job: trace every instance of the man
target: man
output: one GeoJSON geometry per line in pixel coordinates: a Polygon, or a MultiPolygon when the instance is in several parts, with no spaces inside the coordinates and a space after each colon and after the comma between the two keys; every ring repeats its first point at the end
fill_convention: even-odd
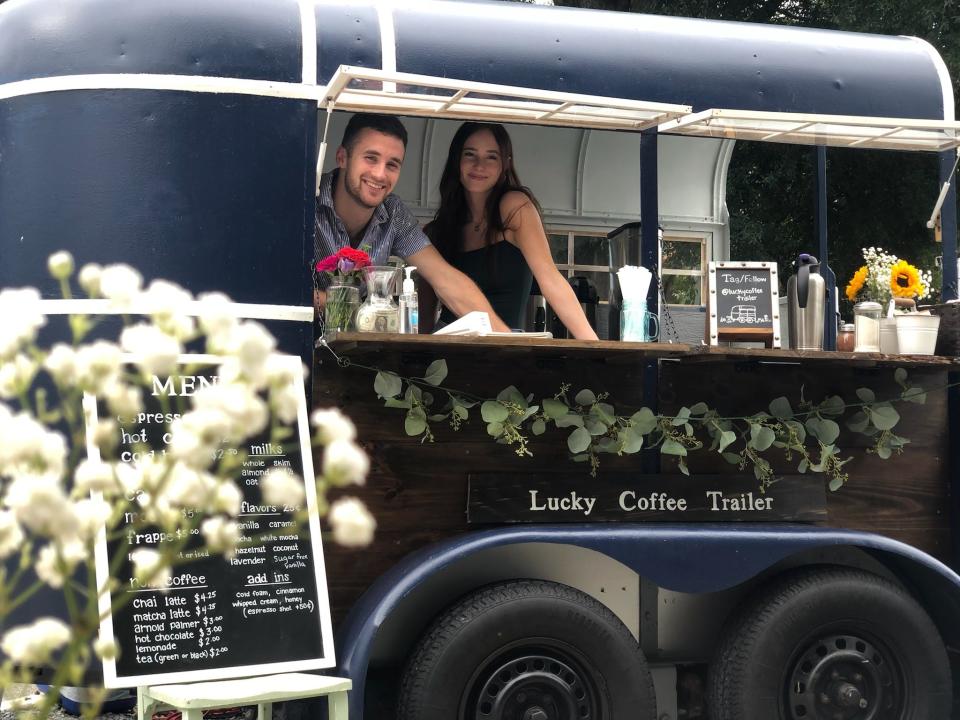
{"type": "MultiPolygon", "coordinates": [[[[375,265],[385,265],[390,255],[398,255],[417,268],[419,273],[432,287],[445,306],[458,316],[476,310],[488,312],[493,330],[506,332],[510,329],[495,313],[480,289],[468,277],[445,261],[420,228],[415,218],[401,200],[391,193],[399,177],[405,153],[407,134],[401,122],[393,116],[361,113],[354,115],[348,123],[336,154],[337,168],[322,176],[315,217],[315,256],[318,261],[346,246],[365,247],[375,265]]],[[[325,278],[319,278],[314,295],[317,309],[325,304],[325,278]]]]}

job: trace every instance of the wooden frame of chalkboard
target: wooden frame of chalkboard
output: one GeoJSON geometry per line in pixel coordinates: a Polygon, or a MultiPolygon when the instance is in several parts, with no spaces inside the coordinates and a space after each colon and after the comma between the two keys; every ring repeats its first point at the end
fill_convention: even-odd
{"type": "MultiPolygon", "coordinates": [[[[185,554],[190,561],[177,567],[163,587],[144,586],[131,576],[128,555],[117,578],[123,577],[118,590],[102,593],[99,602],[101,617],[100,638],[115,640],[121,652],[118,658],[103,661],[104,685],[109,688],[218,679],[329,668],[335,665],[331,616],[326,581],[315,483],[305,482],[308,525],[297,534],[283,534],[297,508],[263,505],[257,478],[272,467],[288,467],[302,478],[314,478],[306,398],[302,384],[295,389],[298,401],[294,450],[254,438],[236,481],[244,496],[239,519],[242,535],[258,535],[257,545],[242,549],[232,558],[185,554]],[[136,595],[125,607],[111,614],[113,592],[128,592],[136,595]]],[[[179,395],[190,395],[203,385],[217,382],[214,373],[222,357],[188,353],[179,358],[180,367],[190,368],[190,373],[153,378],[155,385],[179,395]]],[[[169,442],[166,419],[140,419],[121,434],[120,442],[141,448],[169,442]]],[[[88,458],[98,460],[99,452],[90,432],[99,417],[98,398],[87,393],[84,398],[88,458]]],[[[101,529],[95,549],[97,587],[107,587],[110,555],[105,530],[101,529]]],[[[127,533],[126,541],[133,547],[155,547],[161,541],[143,534],[127,533]]],[[[287,355],[292,377],[299,377],[302,365],[299,357],[287,355]]],[[[153,408],[145,394],[145,415],[153,408]]],[[[135,462],[133,451],[121,461],[135,462]]],[[[136,359],[127,354],[126,363],[136,359]]]]}
{"type": "Polygon", "coordinates": [[[748,341],[763,342],[766,347],[777,348],[781,346],[779,295],[777,266],[776,262],[736,261],[715,261],[709,263],[705,342],[710,346],[727,341],[748,341]]]}

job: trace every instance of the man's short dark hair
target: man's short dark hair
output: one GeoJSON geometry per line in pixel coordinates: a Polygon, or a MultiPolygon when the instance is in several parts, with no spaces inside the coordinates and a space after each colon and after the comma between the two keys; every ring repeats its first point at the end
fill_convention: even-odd
{"type": "Polygon", "coordinates": [[[407,144],[407,131],[399,119],[391,115],[368,113],[356,113],[349,121],[344,131],[341,144],[348,152],[352,151],[354,145],[360,133],[367,128],[400,139],[405,149],[407,144]]]}

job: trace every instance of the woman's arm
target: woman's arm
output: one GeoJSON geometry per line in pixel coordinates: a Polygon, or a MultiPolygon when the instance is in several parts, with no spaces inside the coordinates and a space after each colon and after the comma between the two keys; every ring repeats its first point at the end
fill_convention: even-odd
{"type": "Polygon", "coordinates": [[[588,321],[571,286],[556,268],[552,258],[544,229],[538,213],[528,197],[520,192],[515,191],[505,194],[499,207],[506,226],[505,238],[520,249],[538,285],[543,296],[574,338],[584,340],[597,340],[598,336],[588,321]]]}

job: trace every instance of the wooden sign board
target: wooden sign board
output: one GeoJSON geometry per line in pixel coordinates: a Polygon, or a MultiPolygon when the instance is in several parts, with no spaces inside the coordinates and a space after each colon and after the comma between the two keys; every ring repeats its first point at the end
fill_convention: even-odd
{"type": "Polygon", "coordinates": [[[693,476],[629,475],[592,478],[587,475],[564,475],[530,474],[506,476],[499,474],[477,474],[468,476],[468,524],[629,522],[648,521],[665,522],[826,521],[826,495],[822,478],[809,475],[780,476],[764,493],[759,492],[757,480],[752,476],[697,475],[693,476]]]}
{"type": "MultiPolygon", "coordinates": [[[[314,478],[305,394],[300,386],[297,429],[288,448],[271,442],[266,436],[249,439],[242,447],[223,446],[216,452],[246,456],[234,480],[244,497],[238,520],[242,538],[256,538],[255,544],[240,548],[232,558],[204,553],[200,534],[181,553],[184,563],[174,566],[171,578],[160,587],[143,585],[134,578],[128,552],[138,548],[155,549],[170,539],[159,528],[131,529],[138,507],[134,500],[120,528],[127,554],[115,575],[120,585],[101,597],[101,638],[114,638],[119,647],[119,658],[103,662],[105,687],[123,687],[237,677],[328,668],[335,663],[316,494],[313,482],[305,482],[308,525],[297,532],[293,522],[294,506],[264,504],[258,479],[273,467],[286,467],[302,478],[314,478]]],[[[120,460],[135,465],[151,452],[162,453],[169,442],[167,409],[160,406],[161,387],[175,400],[215,381],[217,357],[193,355],[181,357],[181,368],[190,367],[189,374],[153,378],[153,394],[144,393],[145,410],[119,432],[120,460]]],[[[96,549],[97,583],[102,588],[109,577],[109,563],[117,553],[122,538],[107,539],[102,531],[96,549]]],[[[106,409],[92,396],[85,397],[88,429],[106,409]]],[[[294,376],[299,376],[300,358],[291,356],[288,360],[297,367],[294,376]]],[[[88,443],[88,456],[98,457],[97,447],[88,443]]]]}
{"type": "Polygon", "coordinates": [[[708,273],[708,283],[706,343],[712,345],[727,341],[750,341],[763,342],[766,347],[779,348],[781,344],[777,263],[773,262],[729,262],[709,262],[708,273]]]}

